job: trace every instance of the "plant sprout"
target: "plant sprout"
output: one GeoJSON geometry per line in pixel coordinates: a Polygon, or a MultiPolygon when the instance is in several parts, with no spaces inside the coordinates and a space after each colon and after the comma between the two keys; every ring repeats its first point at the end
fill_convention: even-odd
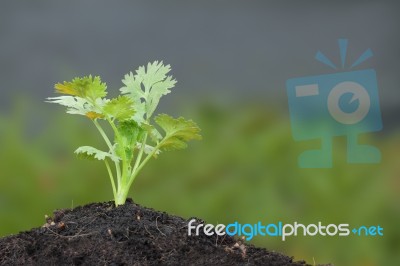
{"type": "Polygon", "coordinates": [[[188,141],[193,139],[197,140],[201,139],[199,127],[191,120],[187,120],[182,117],[176,119],[166,114],[160,114],[152,118],[161,97],[169,93],[176,83],[172,76],[167,75],[170,71],[170,65],[165,65],[161,62],[155,61],[137,69],[135,75],[131,72],[125,75],[122,81],[124,86],[120,89],[121,95],[112,99],[107,99],[107,87],[98,76],[89,76],[74,78],[71,82],[57,83],[55,87],[57,93],[66,94],[63,96],[47,98],[48,102],[62,105],[67,107],[67,113],[87,116],[92,121],[107,145],[109,151],[102,151],[90,146],[79,147],[75,152],[81,158],[95,159],[104,161],[111,183],[116,206],[124,204],[131,186],[138,174],[152,157],[156,158],[161,152],[186,148],[188,141]],[[104,120],[111,128],[114,135],[113,142],[104,130],[100,120],[104,120]],[[115,164],[115,169],[111,168],[110,164],[115,164]]]}

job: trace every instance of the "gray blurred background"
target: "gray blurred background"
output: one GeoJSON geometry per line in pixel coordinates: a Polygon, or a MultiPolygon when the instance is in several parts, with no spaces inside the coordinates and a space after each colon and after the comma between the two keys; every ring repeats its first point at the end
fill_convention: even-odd
{"type": "Polygon", "coordinates": [[[209,223],[229,223],[235,221],[246,223],[266,222],[347,223],[356,226],[382,225],[385,237],[294,237],[284,242],[277,238],[256,237],[251,243],[307,260],[309,264],[330,262],[336,265],[400,265],[400,173],[398,152],[400,148],[400,96],[398,67],[400,63],[400,4],[396,1],[150,1],[43,1],[9,1],[0,3],[0,237],[42,225],[44,214],[51,214],[54,209],[71,208],[84,204],[111,200],[112,195],[104,164],[77,160],[72,152],[79,146],[91,145],[102,149],[104,145],[87,118],[66,115],[63,107],[44,103],[45,98],[54,96],[54,84],[77,76],[100,75],[108,85],[110,96],[116,96],[124,74],[150,61],[161,60],[172,66],[172,74],[178,81],[173,93],[163,98],[157,111],[194,119],[202,129],[203,141],[190,144],[187,150],[160,156],[143,170],[131,189],[130,196],[140,204],[187,218],[197,215],[209,223]],[[372,165],[348,164],[346,160],[346,141],[344,137],[334,138],[334,166],[330,169],[300,169],[297,165],[298,154],[307,149],[319,147],[319,142],[295,142],[291,134],[285,82],[291,78],[349,71],[349,68],[334,70],[313,59],[319,49],[336,64],[340,65],[338,38],[349,39],[347,66],[351,65],[368,47],[375,55],[353,70],[376,69],[383,121],[383,132],[364,135],[361,141],[375,145],[382,151],[382,163],[372,165]]]}
{"type": "MultiPolygon", "coordinates": [[[[55,82],[89,74],[99,75],[106,81],[111,89],[117,89],[121,86],[120,80],[125,73],[151,60],[161,60],[172,65],[174,76],[179,80],[176,97],[190,105],[199,99],[255,100],[282,105],[286,105],[285,82],[288,78],[335,72],[313,58],[317,50],[321,50],[335,63],[339,63],[338,38],[349,38],[348,63],[352,63],[366,48],[371,48],[375,55],[356,69],[372,67],[377,70],[385,126],[389,127],[399,110],[398,67],[400,60],[399,16],[400,6],[396,1],[112,1],[3,1],[0,10],[0,45],[1,111],[9,110],[15,95],[28,95],[38,101],[49,95],[55,82]]],[[[163,101],[164,106],[170,106],[174,100],[170,98],[163,101]]]]}

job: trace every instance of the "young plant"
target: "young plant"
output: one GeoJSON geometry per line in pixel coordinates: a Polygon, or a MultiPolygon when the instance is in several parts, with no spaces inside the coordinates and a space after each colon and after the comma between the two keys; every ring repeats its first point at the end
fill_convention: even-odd
{"type": "Polygon", "coordinates": [[[59,83],[55,85],[56,92],[67,95],[47,98],[48,102],[62,105],[67,107],[67,113],[72,114],[83,115],[91,119],[108,147],[108,151],[102,151],[90,146],[79,147],[75,152],[79,157],[101,160],[105,163],[111,183],[116,206],[124,204],[133,181],[149,160],[164,151],[183,149],[187,147],[186,142],[193,139],[200,140],[199,127],[191,120],[187,120],[181,117],[176,119],[166,114],[159,114],[153,120],[152,118],[161,97],[171,92],[170,90],[176,84],[176,80],[167,75],[170,71],[170,65],[165,65],[161,62],[155,61],[137,69],[135,75],[131,72],[122,79],[124,86],[120,89],[121,95],[112,99],[107,99],[107,87],[98,76],[88,76],[81,78],[75,78],[70,82],[59,83]],[[111,128],[114,135],[113,142],[107,134],[99,120],[104,120],[111,128]],[[110,164],[115,164],[115,170],[111,169],[110,164]]]}

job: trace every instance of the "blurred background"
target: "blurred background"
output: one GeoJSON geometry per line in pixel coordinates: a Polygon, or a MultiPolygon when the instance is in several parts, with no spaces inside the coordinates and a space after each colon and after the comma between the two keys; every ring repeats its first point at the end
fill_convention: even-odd
{"type": "Polygon", "coordinates": [[[209,223],[255,222],[314,223],[348,223],[355,226],[380,224],[384,229],[384,237],[292,237],[283,242],[278,238],[255,237],[253,244],[313,262],[340,265],[400,265],[400,175],[399,153],[400,143],[400,99],[398,67],[400,60],[400,5],[395,1],[109,1],[3,1],[0,10],[0,237],[45,224],[44,214],[51,215],[54,209],[71,208],[88,203],[112,200],[112,192],[103,162],[79,161],[72,152],[81,145],[104,146],[95,128],[84,117],[67,115],[62,107],[44,103],[44,98],[54,96],[54,83],[89,74],[99,75],[107,82],[111,97],[117,94],[124,74],[156,59],[172,65],[172,73],[179,82],[171,95],[163,98],[158,111],[191,118],[202,128],[203,141],[190,144],[187,150],[169,153],[151,162],[134,183],[130,195],[138,204],[187,218],[194,216],[200,217],[209,223]],[[369,47],[375,55],[356,69],[374,68],[377,73],[384,130],[363,136],[363,140],[377,146],[382,151],[382,163],[373,165],[350,165],[346,163],[346,139],[341,137],[334,138],[334,166],[330,169],[300,169],[297,165],[297,156],[310,145],[318,145],[318,141],[310,143],[294,142],[291,133],[285,83],[288,78],[335,73],[342,70],[334,70],[313,59],[319,49],[339,66],[338,38],[349,38],[348,61],[352,63],[369,47]]]}

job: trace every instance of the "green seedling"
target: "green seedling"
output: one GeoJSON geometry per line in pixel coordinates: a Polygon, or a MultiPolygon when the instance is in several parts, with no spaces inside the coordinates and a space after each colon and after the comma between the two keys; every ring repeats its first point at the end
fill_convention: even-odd
{"type": "Polygon", "coordinates": [[[55,87],[57,93],[66,94],[63,96],[47,98],[48,102],[62,105],[67,107],[67,113],[86,116],[92,121],[107,145],[109,151],[102,151],[90,146],[79,147],[75,152],[81,158],[95,159],[104,161],[111,183],[116,206],[124,204],[131,186],[138,174],[151,158],[156,158],[161,152],[186,148],[189,140],[201,140],[199,127],[191,120],[187,120],[182,117],[176,119],[166,114],[160,114],[152,118],[161,97],[171,92],[170,89],[174,87],[177,81],[167,74],[170,72],[170,65],[165,65],[161,62],[155,61],[137,69],[135,75],[131,72],[124,76],[123,82],[124,86],[120,89],[121,95],[112,99],[107,99],[107,87],[98,76],[88,76],[81,78],[74,78],[71,82],[57,83],[55,87]],[[113,142],[102,127],[108,123],[114,135],[113,142]],[[115,170],[111,169],[110,165],[115,164],[115,170]]]}

